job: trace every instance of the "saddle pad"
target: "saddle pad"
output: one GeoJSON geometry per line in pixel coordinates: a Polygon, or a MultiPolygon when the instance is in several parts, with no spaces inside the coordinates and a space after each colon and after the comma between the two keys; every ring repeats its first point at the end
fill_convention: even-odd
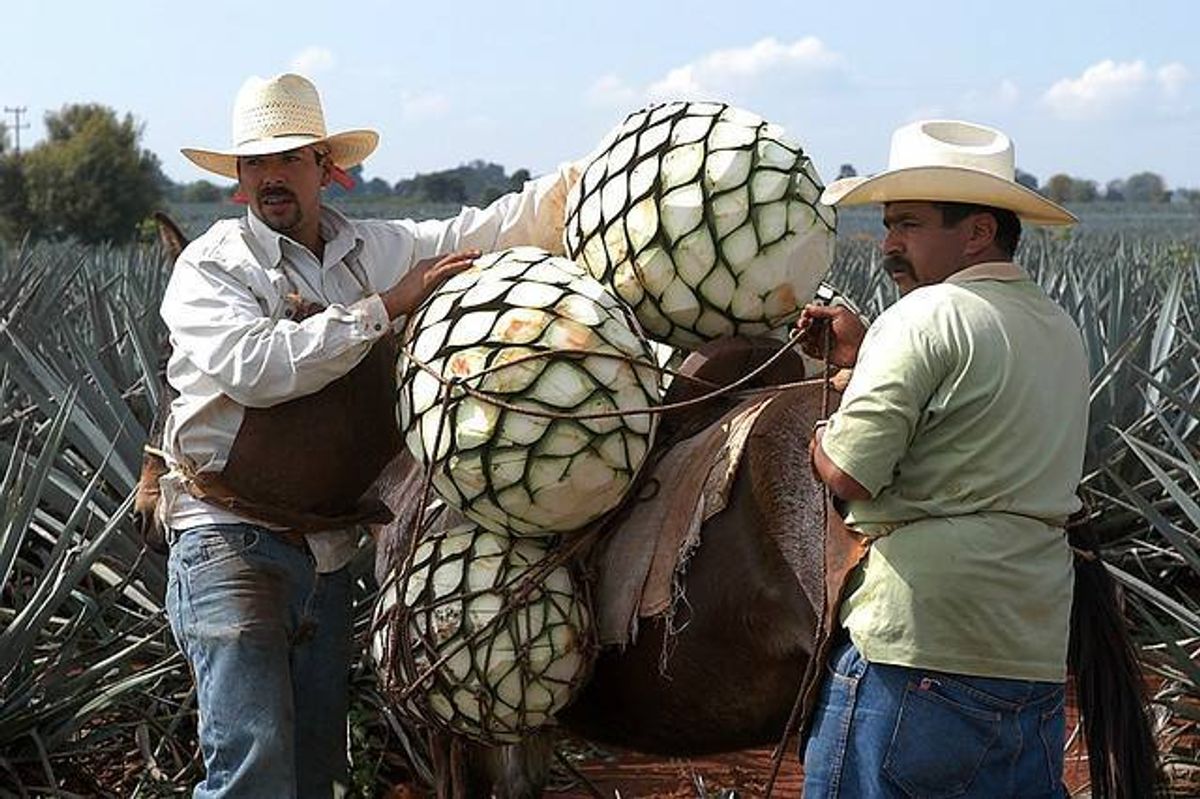
{"type": "Polygon", "coordinates": [[[597,579],[593,598],[600,646],[624,646],[635,641],[639,619],[669,611],[677,568],[698,544],[701,524],[724,509],[745,445],[755,421],[772,398],[768,396],[741,403],[703,431],[675,445],[657,462],[646,484],[658,486],[654,496],[636,501],[631,512],[617,528],[607,533],[607,540],[595,563],[597,579]]]}

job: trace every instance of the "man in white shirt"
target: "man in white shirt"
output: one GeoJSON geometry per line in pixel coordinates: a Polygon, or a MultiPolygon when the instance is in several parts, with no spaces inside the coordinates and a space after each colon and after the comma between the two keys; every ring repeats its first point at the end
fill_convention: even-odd
{"type": "Polygon", "coordinates": [[[454,219],[442,221],[352,221],[321,202],[321,190],[371,154],[379,137],[371,130],[327,134],[318,91],[301,75],[247,80],[234,103],[232,150],[183,149],[184,155],[206,170],[237,179],[250,211],[244,218],[219,221],[185,249],[176,263],[160,309],[172,341],[167,380],[177,393],[164,429],[163,449],[170,471],[162,479],[158,514],[171,544],[167,604],[172,630],[195,675],[206,778],[195,790],[195,797],[332,796],[346,788],[345,730],[352,631],[348,563],[355,550],[360,522],[380,519],[381,508],[358,501],[365,487],[400,446],[394,415],[394,330],[443,280],[467,267],[481,251],[528,243],[561,253],[562,204],[577,169],[570,164],[483,209],[466,208],[454,219]]]}

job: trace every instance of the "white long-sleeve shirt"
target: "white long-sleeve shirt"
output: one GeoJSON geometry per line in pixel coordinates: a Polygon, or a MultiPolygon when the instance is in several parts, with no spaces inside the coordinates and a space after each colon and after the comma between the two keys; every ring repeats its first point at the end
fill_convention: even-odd
{"type": "MultiPolygon", "coordinates": [[[[329,207],[321,207],[320,234],[326,245],[320,262],[308,248],[269,228],[250,211],[242,218],[219,221],[186,248],[176,262],[159,311],[169,330],[172,349],[166,379],[178,393],[165,425],[163,447],[172,470],[162,481],[161,520],[176,531],[204,524],[248,521],[228,511],[193,498],[184,488],[176,471],[220,471],[225,465],[247,407],[267,407],[315,392],[350,371],[391,327],[379,293],[391,287],[419,260],[467,247],[489,251],[528,243],[561,254],[564,201],[575,167],[566,164],[555,173],[527,183],[522,191],[502,197],[485,209],[467,208],[451,220],[350,220],[329,207]],[[289,293],[326,309],[299,322],[287,318],[289,293]]],[[[308,535],[320,571],[337,570],[352,557],[356,540],[342,531],[308,535]]]]}

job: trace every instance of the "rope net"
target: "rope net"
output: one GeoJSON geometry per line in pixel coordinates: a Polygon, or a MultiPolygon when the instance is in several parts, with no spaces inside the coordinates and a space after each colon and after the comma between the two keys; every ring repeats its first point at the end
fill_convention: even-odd
{"type": "Polygon", "coordinates": [[[446,527],[434,513],[410,556],[397,567],[381,590],[372,625],[372,650],[383,688],[395,710],[417,722],[489,745],[513,743],[546,724],[574,695],[588,674],[595,655],[594,636],[585,588],[577,584],[562,554],[552,549],[550,540],[496,534],[469,522],[446,527]]]}
{"type": "Polygon", "coordinates": [[[400,422],[409,450],[423,463],[433,465],[433,487],[446,502],[486,529],[526,535],[547,535],[581,528],[619,504],[652,446],[656,416],[628,411],[657,406],[661,392],[660,373],[650,346],[621,302],[574,263],[535,248],[516,248],[480,258],[476,267],[451,279],[413,316],[407,354],[399,360],[398,403],[400,422]]]}
{"type": "Polygon", "coordinates": [[[649,106],[632,114],[608,135],[568,198],[565,240],[568,253],[629,304],[650,336],[674,346],[692,348],[706,340],[731,335],[761,335],[794,319],[832,264],[836,211],[818,202],[823,186],[815,168],[800,146],[786,139],[783,130],[751,113],[721,103],[677,102],[649,106]]]}

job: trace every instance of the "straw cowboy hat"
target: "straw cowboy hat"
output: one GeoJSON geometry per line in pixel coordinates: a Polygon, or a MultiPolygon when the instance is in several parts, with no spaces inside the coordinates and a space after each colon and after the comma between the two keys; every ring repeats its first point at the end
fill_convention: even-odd
{"type": "Polygon", "coordinates": [[[204,169],[237,180],[236,159],[242,156],[274,154],[321,142],[328,146],[335,166],[347,169],[360,163],[372,153],[378,143],[378,134],[370,129],[353,130],[328,135],[319,95],[314,85],[303,76],[288,73],[267,80],[256,76],[248,79],[239,92],[234,104],[232,121],[233,147],[224,151],[199,148],[182,148],[181,152],[194,163],[204,169]]]}
{"type": "Polygon", "coordinates": [[[998,130],[968,122],[948,120],[925,120],[898,128],[892,136],[888,169],[873,176],[847,178],[834,181],[822,192],[821,201],[829,205],[852,205],[898,201],[939,201],[978,204],[1011,210],[1027,222],[1044,225],[1068,225],[1079,221],[1071,212],[1015,181],[1014,150],[1011,140],[998,130]]]}

